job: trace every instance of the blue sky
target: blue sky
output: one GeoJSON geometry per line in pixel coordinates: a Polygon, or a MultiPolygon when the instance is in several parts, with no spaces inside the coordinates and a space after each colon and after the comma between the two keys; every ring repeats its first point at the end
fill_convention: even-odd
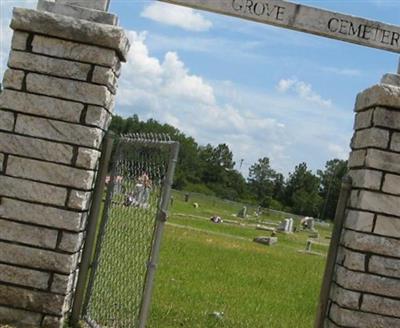
{"type": "MultiPolygon", "coordinates": [[[[224,16],[159,3],[154,1],[112,0],[110,11],[119,15],[121,25],[127,30],[132,41],[132,46],[128,63],[124,65],[119,90],[116,112],[124,116],[138,114],[142,119],[152,118],[175,125],[184,132],[195,137],[202,144],[228,143],[234,152],[236,161],[244,160],[242,171],[247,174],[248,167],[260,157],[269,156],[274,168],[287,174],[297,164],[304,161],[314,170],[323,167],[326,161],[334,157],[347,158],[354,117],[353,109],[356,93],[378,82],[384,73],[396,71],[398,55],[386,52],[224,16]]],[[[380,0],[354,1],[296,1],[304,4],[378,20],[397,25],[400,21],[400,0],[392,1],[380,0]]],[[[6,27],[12,6],[34,6],[35,1],[1,1],[2,5],[2,25],[1,49],[3,67],[8,49],[10,33],[6,27]]]]}

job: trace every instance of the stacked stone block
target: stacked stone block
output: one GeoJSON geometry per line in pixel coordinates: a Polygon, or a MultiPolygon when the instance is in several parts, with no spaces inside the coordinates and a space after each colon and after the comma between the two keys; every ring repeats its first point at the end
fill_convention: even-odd
{"type": "Polygon", "coordinates": [[[400,327],[400,126],[400,76],[390,74],[384,76],[380,84],[366,90],[358,95],[355,108],[356,115],[354,136],[351,144],[352,150],[349,161],[350,175],[354,181],[345,220],[331,289],[329,309],[325,323],[325,327],[358,327],[363,328],[400,327]]]}
{"type": "Polygon", "coordinates": [[[19,327],[60,327],[70,307],[78,271],[79,256],[84,239],[86,222],[103,138],[111,120],[120,68],[120,62],[124,60],[128,49],[128,42],[122,29],[116,26],[99,23],[99,16],[114,22],[106,12],[93,13],[98,22],[80,18],[83,12],[88,18],[89,9],[42,1],[39,6],[49,5],[61,12],[74,12],[77,18],[38,10],[14,9],[11,26],[14,30],[12,48],[3,81],[4,90],[0,95],[0,324],[10,324],[19,327]]]}

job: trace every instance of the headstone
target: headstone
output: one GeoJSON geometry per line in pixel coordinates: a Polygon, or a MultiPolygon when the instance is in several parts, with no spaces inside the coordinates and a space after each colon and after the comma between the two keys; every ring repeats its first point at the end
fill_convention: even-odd
{"type": "Polygon", "coordinates": [[[311,231],[315,231],[315,222],[314,218],[310,218],[308,222],[308,229],[313,230],[311,231]]]}
{"type": "Polygon", "coordinates": [[[270,246],[276,244],[278,242],[278,238],[276,237],[255,237],[253,241],[257,243],[258,243],[270,246]]]}
{"type": "Polygon", "coordinates": [[[290,219],[283,219],[285,220],[281,221],[280,225],[279,225],[277,230],[283,232],[288,233],[289,231],[290,223],[290,219]]]}
{"type": "Polygon", "coordinates": [[[288,231],[286,232],[293,233],[293,230],[294,222],[293,218],[289,218],[289,224],[288,231]]]}
{"type": "Polygon", "coordinates": [[[256,226],[256,230],[260,230],[269,231],[273,232],[277,230],[276,229],[275,227],[270,227],[263,225],[257,224],[256,226]]]}
{"type": "Polygon", "coordinates": [[[238,212],[237,217],[242,218],[246,218],[247,216],[247,208],[246,206],[242,206],[244,207],[238,212]]]}
{"type": "Polygon", "coordinates": [[[307,229],[313,231],[315,230],[315,219],[311,217],[305,217],[301,220],[301,224],[303,228],[303,229],[307,229]]]}
{"type": "Polygon", "coordinates": [[[311,252],[312,250],[312,241],[308,240],[306,246],[306,250],[307,252],[311,252]]]}

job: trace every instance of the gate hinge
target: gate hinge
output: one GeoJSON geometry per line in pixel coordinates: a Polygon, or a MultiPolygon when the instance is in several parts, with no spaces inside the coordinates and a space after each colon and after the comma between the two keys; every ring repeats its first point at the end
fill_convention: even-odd
{"type": "Polygon", "coordinates": [[[161,210],[159,214],[159,220],[163,222],[166,222],[168,218],[168,214],[167,211],[163,210],[161,210]]]}

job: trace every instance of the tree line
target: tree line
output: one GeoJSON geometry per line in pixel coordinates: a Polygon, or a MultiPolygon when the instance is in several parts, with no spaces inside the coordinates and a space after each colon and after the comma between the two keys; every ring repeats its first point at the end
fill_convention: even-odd
{"type": "Polygon", "coordinates": [[[272,168],[268,157],[260,158],[257,162],[250,166],[248,177],[244,177],[236,168],[232,152],[226,144],[212,145],[199,145],[193,137],[187,136],[175,127],[167,124],[162,124],[153,119],[143,121],[136,115],[126,118],[116,115],[112,119],[110,129],[117,134],[138,133],[161,133],[168,134],[172,139],[180,142],[181,148],[174,181],[174,188],[191,192],[197,192],[220,197],[226,199],[259,205],[263,207],[290,212],[300,215],[312,216],[324,220],[333,219],[340,191],[341,181],[347,170],[347,162],[339,159],[334,159],[327,161],[324,169],[318,170],[315,175],[304,162],[297,165],[287,178],[272,168]]]}

